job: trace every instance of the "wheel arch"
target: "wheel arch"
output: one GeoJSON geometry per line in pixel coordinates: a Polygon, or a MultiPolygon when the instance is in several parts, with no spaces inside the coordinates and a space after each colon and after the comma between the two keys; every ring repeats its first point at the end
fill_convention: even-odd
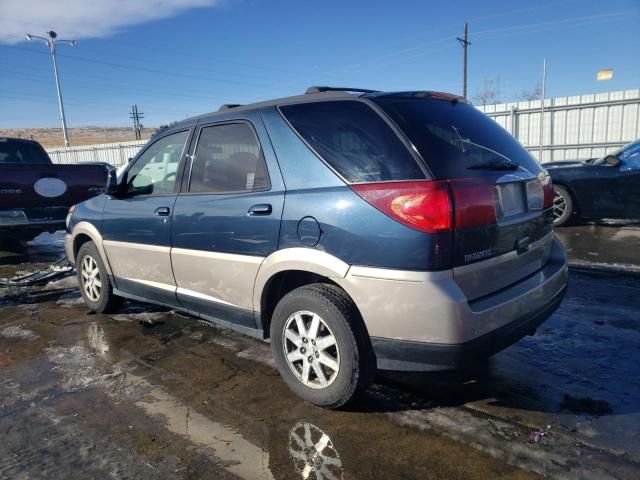
{"type": "Polygon", "coordinates": [[[331,254],[317,250],[306,248],[291,248],[277,251],[266,258],[261,265],[256,278],[253,295],[253,307],[260,322],[264,337],[268,339],[272,314],[279,300],[285,295],[296,288],[313,283],[324,283],[331,284],[341,289],[353,300],[351,295],[338,284],[337,280],[346,276],[350,266],[331,254]]]}
{"type": "Polygon", "coordinates": [[[79,250],[84,243],[91,241],[95,244],[102,258],[106,270],[109,275],[113,275],[102,242],[102,236],[94,225],[88,222],[81,222],[74,226],[72,233],[72,249],[73,259],[70,259],[74,264],[77,260],[77,255],[79,250]]]}

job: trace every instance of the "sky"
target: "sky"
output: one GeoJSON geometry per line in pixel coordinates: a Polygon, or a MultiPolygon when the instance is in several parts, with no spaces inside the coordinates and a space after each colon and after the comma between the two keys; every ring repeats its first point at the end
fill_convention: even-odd
{"type": "Polygon", "coordinates": [[[488,80],[499,78],[501,101],[512,101],[524,91],[532,91],[541,80],[543,59],[548,58],[547,97],[553,97],[640,88],[640,0],[540,0],[536,2],[507,0],[463,0],[444,2],[412,0],[381,1],[189,0],[0,0],[0,128],[56,127],[60,125],[50,53],[42,41],[25,41],[24,34],[44,35],[54,28],[60,37],[78,40],[77,47],[59,43],[57,56],[68,126],[128,126],[132,103],[144,114],[143,124],[150,127],[216,110],[223,103],[245,103],[301,93],[313,84],[388,90],[432,90],[462,93],[462,49],[455,37],[462,35],[465,20],[469,25],[469,96],[472,100],[488,80]],[[606,68],[614,69],[613,80],[596,81],[596,71],[606,68]]]}

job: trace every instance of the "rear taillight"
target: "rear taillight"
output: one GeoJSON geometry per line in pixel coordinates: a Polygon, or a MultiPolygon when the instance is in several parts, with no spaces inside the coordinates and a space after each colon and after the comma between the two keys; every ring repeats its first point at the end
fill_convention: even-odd
{"type": "Polygon", "coordinates": [[[352,185],[353,190],[369,203],[384,213],[398,221],[417,230],[429,233],[448,231],[452,229],[452,207],[448,181],[408,181],[406,182],[392,182],[361,184],[352,185]]]}
{"type": "Polygon", "coordinates": [[[493,180],[473,179],[474,178],[445,181],[419,181],[372,183],[352,185],[353,190],[369,203],[384,213],[398,221],[417,230],[429,233],[449,231],[455,229],[462,229],[496,224],[496,195],[493,180]]]}
{"type": "Polygon", "coordinates": [[[543,197],[543,209],[551,208],[553,206],[554,194],[555,196],[553,187],[552,180],[549,174],[545,172],[545,176],[542,181],[543,197]]]}
{"type": "Polygon", "coordinates": [[[541,181],[537,179],[530,181],[526,183],[526,192],[528,208],[531,211],[538,211],[544,209],[544,191],[543,186],[541,181]]]}
{"type": "Polygon", "coordinates": [[[497,224],[496,199],[496,189],[494,179],[470,178],[450,180],[450,185],[454,200],[455,216],[455,225],[456,229],[461,229],[493,224],[497,224]]]}

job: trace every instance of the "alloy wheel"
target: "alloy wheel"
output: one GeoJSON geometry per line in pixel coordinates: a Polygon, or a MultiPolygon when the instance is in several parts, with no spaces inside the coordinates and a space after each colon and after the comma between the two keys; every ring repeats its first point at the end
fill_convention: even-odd
{"type": "Polygon", "coordinates": [[[82,288],[88,299],[96,303],[100,298],[102,287],[102,282],[98,266],[94,258],[87,254],[83,259],[81,265],[82,288]]]}
{"type": "Polygon", "coordinates": [[[282,342],[287,363],[294,374],[304,385],[314,389],[325,388],[334,382],[338,374],[340,366],[340,355],[337,341],[332,331],[320,316],[310,311],[297,311],[286,320],[282,342]]]}
{"type": "Polygon", "coordinates": [[[558,219],[564,216],[566,212],[567,208],[567,202],[565,197],[561,194],[556,191],[554,195],[553,206],[553,211],[554,219],[558,219]]]}

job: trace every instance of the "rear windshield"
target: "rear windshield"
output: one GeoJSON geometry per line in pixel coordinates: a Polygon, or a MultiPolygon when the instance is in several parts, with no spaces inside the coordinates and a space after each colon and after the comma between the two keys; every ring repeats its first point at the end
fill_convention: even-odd
{"type": "Polygon", "coordinates": [[[0,139],[0,164],[49,164],[50,160],[44,151],[39,145],[29,142],[12,140],[10,139],[0,139]]]}
{"type": "Polygon", "coordinates": [[[402,98],[379,98],[372,99],[391,117],[417,149],[436,178],[443,179],[485,175],[490,168],[484,169],[482,165],[514,163],[534,174],[541,172],[541,167],[522,145],[502,127],[471,105],[465,103],[430,99],[402,98]]]}
{"type": "Polygon", "coordinates": [[[369,106],[360,101],[330,101],[299,104],[281,107],[281,111],[299,134],[327,163],[349,182],[355,183],[400,180],[425,179],[425,174],[407,148],[385,120],[369,106]]]}

